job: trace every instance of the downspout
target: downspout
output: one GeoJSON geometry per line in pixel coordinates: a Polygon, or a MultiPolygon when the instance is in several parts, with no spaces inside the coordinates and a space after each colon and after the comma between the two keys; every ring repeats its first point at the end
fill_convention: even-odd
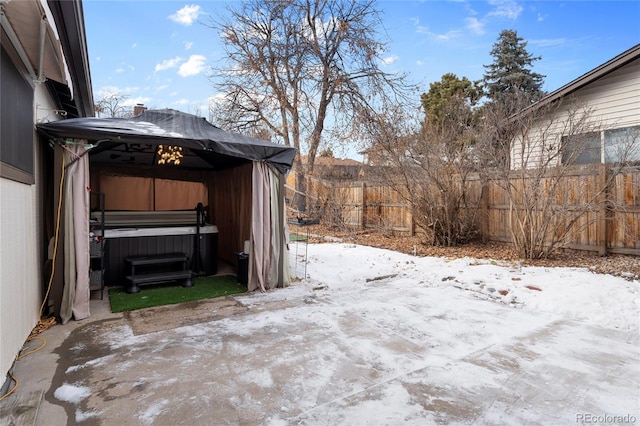
{"type": "Polygon", "coordinates": [[[39,56],[39,61],[38,76],[37,83],[45,83],[44,72],[44,52],[46,35],[47,27],[47,21],[46,16],[42,16],[40,23],[40,33],[39,56]]]}

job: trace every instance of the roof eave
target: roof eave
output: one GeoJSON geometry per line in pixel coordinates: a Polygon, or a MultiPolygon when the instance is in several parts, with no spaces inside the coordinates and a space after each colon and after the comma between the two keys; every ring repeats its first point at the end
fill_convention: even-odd
{"type": "Polygon", "coordinates": [[[66,1],[48,0],[48,5],[53,15],[66,58],[68,62],[73,86],[74,100],[77,107],[79,116],[89,117],[95,115],[93,94],[92,90],[84,21],[82,1],[66,1]]]}
{"type": "Polygon", "coordinates": [[[640,43],[599,66],[586,73],[549,94],[531,106],[530,108],[539,108],[563,98],[601,78],[629,63],[640,58],[640,43]]]}

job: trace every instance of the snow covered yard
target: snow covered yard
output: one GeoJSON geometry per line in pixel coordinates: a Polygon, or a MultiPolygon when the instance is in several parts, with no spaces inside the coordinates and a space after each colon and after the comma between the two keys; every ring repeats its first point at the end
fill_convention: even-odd
{"type": "MultiPolygon", "coordinates": [[[[518,264],[472,259],[451,260],[430,257],[420,258],[385,250],[350,244],[316,244],[308,246],[307,283],[290,290],[305,292],[311,285],[313,296],[307,303],[319,300],[332,305],[333,317],[344,318],[351,314],[349,322],[318,320],[362,361],[363,368],[377,367],[387,390],[373,388],[356,392],[344,401],[330,401],[326,410],[317,406],[301,418],[333,424],[393,424],[395,420],[435,423],[522,424],[580,423],[594,413],[622,414],[640,419],[640,351],[638,336],[640,324],[640,283],[606,275],[598,275],[581,268],[556,268],[522,267],[518,264]],[[373,329],[383,333],[384,339],[366,339],[373,329]],[[622,337],[622,345],[607,339],[612,335],[622,337]]],[[[299,275],[304,269],[304,256],[294,263],[299,275]]],[[[262,297],[284,297],[284,293],[276,292],[262,297]]],[[[358,363],[341,368],[358,370],[358,363]]],[[[325,381],[334,383],[334,376],[325,381]]]]}
{"type": "Polygon", "coordinates": [[[381,249],[345,244],[310,244],[304,247],[307,256],[291,260],[298,274],[306,269],[307,278],[284,289],[235,297],[246,310],[220,319],[137,336],[125,319],[89,326],[70,337],[60,350],[61,365],[51,392],[77,421],[99,418],[105,424],[176,424],[188,420],[189,424],[324,425],[470,424],[487,425],[536,425],[593,423],[593,419],[622,424],[640,421],[640,283],[572,268],[537,268],[469,259],[420,258],[381,249]]]}
{"type": "MultiPolygon", "coordinates": [[[[492,300],[510,306],[524,308],[527,312],[557,314],[566,319],[582,320],[601,326],[624,330],[638,330],[640,326],[640,280],[630,281],[608,275],[600,275],[581,268],[521,267],[519,262],[484,260],[466,258],[454,260],[443,258],[409,256],[397,252],[350,244],[313,244],[308,246],[307,275],[310,280],[329,285],[334,290],[352,289],[358,291],[376,286],[376,278],[395,275],[391,278],[383,280],[384,288],[396,287],[403,292],[408,292],[432,289],[447,289],[451,287],[467,290],[476,298],[492,300]]],[[[296,275],[302,277],[304,257],[298,249],[299,260],[292,262],[296,275]]],[[[460,300],[455,299],[450,307],[460,306],[460,300]]],[[[449,306],[444,299],[445,306],[449,306]]]]}

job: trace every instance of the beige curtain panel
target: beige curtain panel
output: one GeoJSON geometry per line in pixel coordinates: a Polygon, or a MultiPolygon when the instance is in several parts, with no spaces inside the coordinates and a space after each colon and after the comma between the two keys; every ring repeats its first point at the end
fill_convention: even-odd
{"type": "Polygon", "coordinates": [[[90,317],[89,300],[90,296],[89,283],[89,164],[85,146],[86,141],[81,141],[77,143],[65,145],[64,161],[66,166],[64,186],[64,213],[65,231],[64,284],[60,314],[63,325],[71,318],[78,320],[90,317]]]}

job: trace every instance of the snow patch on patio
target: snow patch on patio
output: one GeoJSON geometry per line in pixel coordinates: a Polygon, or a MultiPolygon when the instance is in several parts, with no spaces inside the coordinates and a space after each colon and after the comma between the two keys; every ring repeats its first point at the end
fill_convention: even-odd
{"type": "Polygon", "coordinates": [[[86,398],[91,395],[91,388],[84,386],[65,383],[54,391],[54,397],[62,401],[77,404],[84,400],[86,398]]]}

